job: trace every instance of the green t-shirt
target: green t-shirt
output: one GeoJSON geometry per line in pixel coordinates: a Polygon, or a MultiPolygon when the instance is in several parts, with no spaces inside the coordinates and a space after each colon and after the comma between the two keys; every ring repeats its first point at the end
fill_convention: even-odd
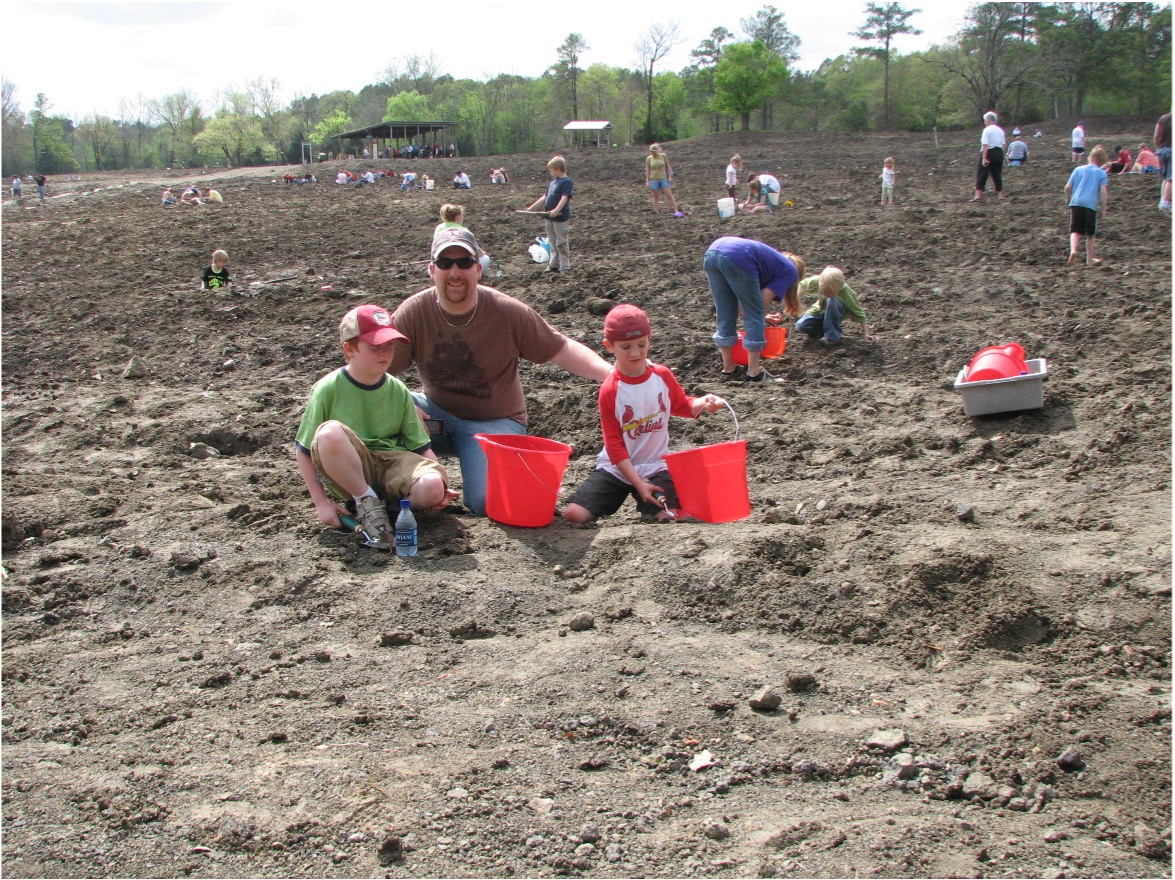
{"type": "MultiPolygon", "coordinates": [[[[826,298],[820,293],[819,282],[819,275],[806,278],[799,282],[799,289],[802,294],[817,295],[817,302],[806,311],[807,315],[818,317],[824,316],[826,298]]],[[[846,284],[841,290],[837,297],[845,307],[846,317],[858,323],[866,323],[867,319],[854,291],[846,284]]]]}
{"type": "Polygon", "coordinates": [[[385,374],[376,386],[365,386],[359,384],[341,367],[320,379],[313,387],[296,436],[296,445],[308,454],[316,431],[322,423],[332,419],[350,427],[370,450],[423,452],[430,447],[429,437],[418,416],[412,396],[404,383],[395,377],[385,374]]]}

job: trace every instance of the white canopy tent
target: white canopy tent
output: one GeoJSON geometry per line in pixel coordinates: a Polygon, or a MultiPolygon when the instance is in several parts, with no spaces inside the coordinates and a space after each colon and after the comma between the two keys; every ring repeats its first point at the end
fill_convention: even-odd
{"type": "Polygon", "coordinates": [[[612,146],[612,124],[608,121],[584,121],[576,120],[566,124],[563,129],[567,134],[569,146],[612,146]]]}

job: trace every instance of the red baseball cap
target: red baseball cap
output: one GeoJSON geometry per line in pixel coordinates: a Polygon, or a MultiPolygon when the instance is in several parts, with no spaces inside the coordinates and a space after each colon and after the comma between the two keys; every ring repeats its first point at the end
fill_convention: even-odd
{"type": "Polygon", "coordinates": [[[359,306],[347,312],[340,323],[340,337],[343,342],[357,337],[362,341],[372,345],[380,345],[390,341],[409,342],[408,338],[394,327],[391,316],[382,306],[368,304],[359,306]]]}
{"type": "Polygon", "coordinates": [[[605,320],[604,330],[605,338],[611,341],[624,341],[644,336],[651,335],[651,327],[649,319],[646,313],[635,305],[627,304],[621,304],[609,311],[605,320]]]}

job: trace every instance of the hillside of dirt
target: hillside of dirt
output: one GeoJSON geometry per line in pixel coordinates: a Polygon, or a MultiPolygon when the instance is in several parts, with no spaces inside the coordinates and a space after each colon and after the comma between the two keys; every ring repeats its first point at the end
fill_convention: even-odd
{"type": "MultiPolygon", "coordinates": [[[[545,278],[526,250],[542,226],[517,212],[543,192],[547,155],[347,163],[346,168],[428,171],[441,187],[405,193],[387,180],[359,188],[334,187],[335,162],[317,166],[318,185],[284,185],[282,168],[51,179],[49,203],[3,201],[3,850],[4,876],[1170,877],[1171,800],[1171,217],[1158,211],[1155,176],[1113,177],[1095,267],[1067,266],[1068,125],[1058,121],[1030,142],[1030,164],[1006,171],[1007,200],[970,203],[979,131],[951,135],[731,134],[666,144],[684,217],[652,213],[640,147],[567,151],[574,192],[571,274],[545,278]],[[750,517],[731,523],[646,524],[629,507],[591,527],[516,528],[469,515],[459,504],[420,517],[421,554],[401,560],[319,527],[293,461],[293,436],[311,384],[340,363],[337,322],[356,303],[394,305],[427,284],[423,262],[447,181],[463,167],[476,184],[458,197],[493,264],[484,281],[532,305],[562,331],[599,351],[603,312],[615,302],[636,302],[653,316],[655,359],[673,368],[689,393],[719,392],[730,401],[749,451],[750,517]],[[868,344],[852,324],[836,349],[791,337],[772,386],[721,383],[702,255],[712,239],[745,234],[846,273],[880,339],[868,344]],[[968,419],[954,381],[976,350],[1009,341],[1047,362],[1043,409],[968,419]],[[724,169],[736,150],[752,170],[776,174],[791,205],[773,214],[718,218],[724,169]],[[160,207],[161,182],[215,184],[223,205],[160,207]],[[198,279],[213,248],[229,251],[234,294],[201,292],[198,279]],[[897,205],[877,204],[884,157],[897,160],[897,205]],[[506,164],[511,184],[487,186],[488,166],[506,164]]],[[[589,474],[601,443],[593,384],[548,365],[523,365],[532,432],[573,446],[565,488],[589,474]]],[[[734,421],[724,412],[672,426],[675,450],[733,439],[734,421]]],[[[1153,120],[1088,120],[1088,143],[1134,146],[1151,135],[1153,120]]]]}

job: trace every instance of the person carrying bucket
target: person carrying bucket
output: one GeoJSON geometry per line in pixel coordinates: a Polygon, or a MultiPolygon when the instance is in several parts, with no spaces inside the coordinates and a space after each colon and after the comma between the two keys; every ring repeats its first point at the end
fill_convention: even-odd
{"type": "Polygon", "coordinates": [[[478,260],[479,248],[475,234],[463,226],[437,229],[433,239],[428,270],[434,285],[405,299],[393,314],[394,326],[408,337],[408,344],[395,346],[390,371],[396,376],[415,363],[424,391],[412,395],[434,433],[434,448],[441,454],[456,454],[460,460],[463,503],[477,516],[485,516],[488,461],[475,434],[526,434],[527,410],[519,372],[519,360],[554,364],[576,375],[601,383],[609,374],[609,364],[587,346],[567,337],[548,324],[533,308],[499,291],[479,284],[483,270],[478,260]]]}
{"type": "Polygon", "coordinates": [[[728,404],[713,393],[698,397],[688,397],[669,368],[648,361],[651,339],[651,324],[645,312],[632,304],[619,304],[606,315],[603,344],[617,362],[600,388],[598,399],[605,448],[598,455],[596,468],[570,498],[561,516],[568,521],[583,524],[616,512],[630,494],[636,498],[638,513],[654,515],[661,520],[678,518],[678,497],[664,459],[669,447],[669,415],[696,419],[702,412],[715,412],[728,404]]]}

